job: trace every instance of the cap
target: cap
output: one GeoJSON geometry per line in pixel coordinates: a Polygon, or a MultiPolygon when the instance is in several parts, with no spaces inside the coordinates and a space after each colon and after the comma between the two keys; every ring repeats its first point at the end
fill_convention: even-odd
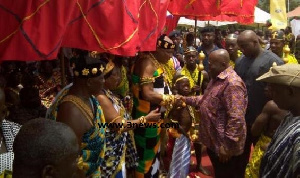
{"type": "Polygon", "coordinates": [[[283,31],[279,30],[280,31],[276,31],[272,32],[271,37],[271,39],[284,40],[285,39],[285,35],[283,31]]]}
{"type": "Polygon", "coordinates": [[[300,64],[286,64],[279,66],[275,66],[271,67],[269,71],[258,78],[255,80],[260,81],[261,81],[269,83],[273,83],[283,85],[289,86],[300,87],[300,64]]]}
{"type": "Polygon", "coordinates": [[[201,31],[201,33],[211,32],[215,33],[215,28],[210,26],[206,26],[208,27],[204,27],[201,31]]]}
{"type": "Polygon", "coordinates": [[[160,36],[157,41],[157,47],[165,49],[175,49],[175,44],[169,42],[165,40],[166,34],[164,34],[160,36]]]}
{"type": "Polygon", "coordinates": [[[90,78],[100,76],[103,72],[104,74],[110,71],[107,71],[113,69],[111,68],[107,68],[107,65],[109,61],[108,59],[102,57],[99,53],[95,51],[91,52],[84,50],[78,50],[79,55],[78,59],[74,62],[73,67],[75,77],[84,78],[90,78]]]}
{"type": "Polygon", "coordinates": [[[192,52],[197,52],[197,50],[192,46],[191,46],[187,47],[188,48],[184,51],[184,55],[185,54],[192,52]]]}

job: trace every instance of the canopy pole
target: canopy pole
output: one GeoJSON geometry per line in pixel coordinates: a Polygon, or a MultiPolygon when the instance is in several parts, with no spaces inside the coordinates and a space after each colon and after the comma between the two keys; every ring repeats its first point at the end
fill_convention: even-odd
{"type": "Polygon", "coordinates": [[[196,46],[197,30],[197,18],[195,15],[195,22],[194,35],[195,33],[194,40],[194,46],[196,46]]]}
{"type": "Polygon", "coordinates": [[[62,88],[66,86],[66,79],[65,70],[65,66],[64,57],[63,48],[60,48],[59,58],[60,62],[60,66],[61,78],[61,82],[62,88]]]}

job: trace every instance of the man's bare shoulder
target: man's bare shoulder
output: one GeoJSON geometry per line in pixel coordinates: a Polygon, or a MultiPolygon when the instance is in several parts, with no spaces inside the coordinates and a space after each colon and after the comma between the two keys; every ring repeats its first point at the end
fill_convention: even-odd
{"type": "Polygon", "coordinates": [[[140,76],[142,76],[146,71],[146,73],[150,73],[152,76],[152,74],[155,70],[155,67],[151,60],[149,55],[144,54],[144,55],[139,58],[136,62],[134,70],[134,73],[140,76]]]}

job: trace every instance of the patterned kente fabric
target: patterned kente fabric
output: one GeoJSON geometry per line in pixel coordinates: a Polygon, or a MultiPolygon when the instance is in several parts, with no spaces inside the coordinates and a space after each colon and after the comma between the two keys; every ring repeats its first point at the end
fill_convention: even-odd
{"type": "Polygon", "coordinates": [[[300,174],[300,116],[294,117],[293,115],[289,114],[281,123],[277,129],[262,159],[260,169],[260,177],[265,178],[298,178],[300,174]]]}
{"type": "Polygon", "coordinates": [[[262,147],[271,142],[271,138],[267,136],[263,135],[261,135],[259,139],[254,148],[254,150],[251,157],[249,162],[247,165],[245,173],[245,178],[258,178],[259,176],[259,172],[261,160],[265,152],[262,148],[262,147]]]}
{"type": "MultiPolygon", "coordinates": [[[[101,177],[105,178],[108,177],[117,177],[119,178],[126,177],[126,169],[124,168],[131,169],[135,169],[137,165],[138,158],[136,149],[135,144],[133,138],[133,131],[124,132],[120,134],[107,128],[105,133],[106,141],[106,149],[105,153],[104,160],[101,165],[101,177]]],[[[130,115],[126,111],[123,105],[121,100],[108,90],[103,90],[105,94],[110,100],[112,102],[115,109],[119,114],[121,116],[126,120],[130,120],[130,115]]]]}
{"type": "MultiPolygon", "coordinates": [[[[135,128],[134,133],[135,141],[138,153],[139,159],[136,175],[138,177],[152,177],[150,176],[158,177],[159,159],[158,161],[159,156],[160,142],[160,135],[161,129],[152,127],[150,128],[135,128]]],[[[160,111],[162,112],[164,108],[163,108],[158,105],[149,102],[143,99],[141,94],[140,85],[140,77],[135,75],[132,76],[133,84],[132,90],[133,94],[134,104],[132,115],[134,119],[147,115],[150,111],[161,107],[160,111]]],[[[153,86],[155,92],[162,94],[169,94],[171,93],[168,86],[164,81],[163,75],[163,69],[159,68],[152,74],[155,79],[153,86]]]]}
{"type": "Polygon", "coordinates": [[[168,177],[173,178],[177,177],[180,178],[187,177],[189,173],[190,160],[191,152],[191,148],[190,141],[187,137],[182,134],[181,135],[178,139],[177,137],[174,146],[172,155],[172,159],[169,172],[168,177]]]}
{"type": "MultiPolygon", "coordinates": [[[[81,146],[81,157],[79,160],[79,165],[82,165],[84,171],[87,177],[89,176],[94,177],[100,177],[100,165],[104,159],[105,145],[105,128],[100,128],[100,123],[105,123],[104,115],[100,106],[96,98],[93,95],[90,100],[94,108],[94,118],[93,122],[94,126],[88,131],[83,135],[81,146]]],[[[69,86],[61,91],[56,98],[54,102],[47,113],[47,118],[51,119],[56,120],[57,114],[59,110],[59,106],[63,101],[66,96],[68,96],[69,86]]]]}

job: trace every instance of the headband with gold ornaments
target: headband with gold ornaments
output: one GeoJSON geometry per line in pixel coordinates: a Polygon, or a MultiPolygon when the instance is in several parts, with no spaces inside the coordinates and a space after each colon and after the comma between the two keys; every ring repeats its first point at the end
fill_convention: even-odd
{"type": "Polygon", "coordinates": [[[188,48],[184,51],[184,55],[185,54],[193,52],[197,52],[196,48],[192,47],[194,46],[191,46],[187,47],[188,48]]]}
{"type": "Polygon", "coordinates": [[[75,77],[88,78],[96,77],[101,75],[101,74],[105,72],[107,63],[108,61],[105,59],[101,59],[99,53],[92,51],[94,52],[89,52],[82,50],[80,54],[79,55],[79,59],[73,64],[74,68],[74,73],[75,77]]]}
{"type": "Polygon", "coordinates": [[[166,34],[162,35],[158,38],[157,43],[157,47],[165,49],[175,49],[175,44],[169,42],[165,40],[166,35],[164,35],[166,34]]]}

